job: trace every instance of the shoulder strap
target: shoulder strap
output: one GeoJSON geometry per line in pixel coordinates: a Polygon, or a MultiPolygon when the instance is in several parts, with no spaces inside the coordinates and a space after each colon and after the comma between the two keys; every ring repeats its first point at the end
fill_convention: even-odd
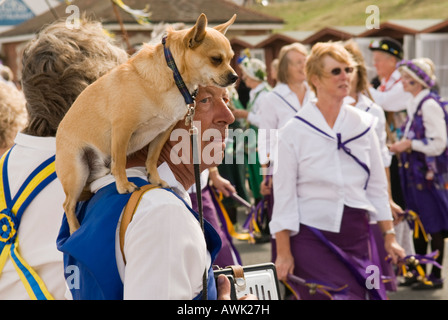
{"type": "Polygon", "coordinates": [[[32,299],[44,300],[53,298],[40,277],[26,261],[21,256],[19,250],[19,241],[17,235],[18,230],[22,216],[26,208],[39,192],[51,182],[56,179],[55,166],[55,155],[46,160],[33,171],[24,182],[15,196],[11,199],[7,169],[11,149],[0,159],[0,225],[2,234],[0,240],[0,275],[8,257],[10,257],[19,276],[27,292],[32,299]]]}
{"type": "Polygon", "coordinates": [[[125,265],[126,261],[124,253],[124,245],[125,235],[127,228],[129,224],[132,220],[134,214],[143,194],[150,190],[161,187],[154,185],[148,184],[141,187],[137,190],[133,192],[130,198],[125,207],[122,217],[119,234],[120,248],[123,258],[125,265]]]}

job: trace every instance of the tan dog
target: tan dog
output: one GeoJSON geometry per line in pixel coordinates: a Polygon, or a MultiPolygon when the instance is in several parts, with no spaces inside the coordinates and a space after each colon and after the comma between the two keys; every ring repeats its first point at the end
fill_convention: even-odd
{"type": "MultiPolygon", "coordinates": [[[[63,205],[72,234],[80,226],[75,214],[75,207],[84,188],[92,181],[110,172],[115,176],[118,193],[131,193],[137,188],[126,176],[126,156],[149,144],[146,166],[149,180],[152,184],[167,186],[160,178],[157,171],[157,161],[162,148],[175,124],[186,116],[187,108],[184,99],[174,81],[172,70],[168,67],[165,59],[163,46],[161,43],[154,46],[147,44],[133,57],[87,87],[76,100],[61,122],[56,135],[56,171],[67,198],[63,205]]],[[[236,14],[227,22],[213,28],[207,27],[206,15],[202,14],[191,29],[177,31],[168,30],[166,45],[170,50],[180,73],[189,91],[193,92],[199,85],[204,86],[211,85],[226,87],[237,80],[236,74],[229,64],[234,54],[228,40],[224,35],[230,25],[235,21],[236,14]]]]}

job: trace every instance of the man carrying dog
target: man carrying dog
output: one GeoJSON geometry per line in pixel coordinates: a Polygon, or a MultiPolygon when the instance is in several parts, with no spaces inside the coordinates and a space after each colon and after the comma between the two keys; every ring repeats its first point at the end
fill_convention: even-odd
{"type": "MultiPolygon", "coordinates": [[[[80,280],[78,284],[72,281],[72,274],[66,274],[67,282],[75,299],[187,299],[201,298],[204,270],[210,270],[210,266],[220,246],[220,239],[216,232],[208,223],[204,222],[205,238],[196,214],[191,210],[189,195],[186,191],[195,181],[194,169],[190,148],[178,148],[184,141],[170,138],[164,146],[158,161],[158,173],[169,185],[169,190],[156,187],[144,192],[130,217],[122,211],[132,204],[129,196],[117,194],[112,174],[105,176],[91,183],[92,198],[79,206],[78,215],[81,225],[80,229],[71,235],[66,221],[64,221],[58,241],[58,248],[65,253],[66,267],[79,268],[80,280]]],[[[235,120],[227,104],[228,100],[227,89],[209,86],[199,88],[196,100],[195,123],[199,123],[200,149],[202,155],[201,170],[218,165],[203,158],[211,155],[215,159],[221,159],[225,146],[224,142],[228,125],[235,120]]],[[[148,148],[144,148],[127,158],[127,177],[143,190],[148,185],[145,165],[148,148]]],[[[189,137],[189,128],[182,119],[177,124],[173,131],[185,139],[189,137]]],[[[208,275],[208,298],[213,300],[217,297],[212,273],[208,275]]],[[[226,295],[224,290],[219,297],[226,295]]],[[[224,279],[223,286],[228,286],[224,279]]]]}

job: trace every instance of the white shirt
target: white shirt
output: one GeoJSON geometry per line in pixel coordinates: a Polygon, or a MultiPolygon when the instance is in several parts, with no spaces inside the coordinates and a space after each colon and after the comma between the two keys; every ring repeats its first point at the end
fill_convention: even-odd
{"type": "Polygon", "coordinates": [[[279,165],[273,177],[274,199],[273,215],[269,226],[272,234],[284,230],[290,230],[292,236],[298,233],[300,223],[320,229],[332,232],[339,232],[344,205],[369,211],[372,220],[393,220],[389,203],[387,181],[380,153],[377,135],[372,129],[359,138],[350,142],[346,145],[356,157],[367,165],[370,169],[370,179],[365,191],[364,187],[368,176],[365,170],[341,149],[337,149],[337,133],[341,134],[343,142],[363,132],[370,125],[374,125],[375,119],[367,113],[356,109],[348,105],[342,106],[333,128],[330,128],[314,102],[309,102],[297,114],[330,136],[326,136],[296,118],[292,119],[280,130],[279,139],[279,165]]]}
{"type": "Polygon", "coordinates": [[[266,83],[260,83],[257,87],[249,91],[249,103],[253,103],[248,114],[247,121],[258,128],[260,124],[260,104],[268,92],[268,91],[263,90],[267,87],[266,83]]]}
{"type": "Polygon", "coordinates": [[[386,111],[393,112],[397,112],[406,110],[407,102],[413,97],[410,93],[404,91],[403,86],[401,79],[401,75],[399,71],[395,70],[391,75],[387,81],[384,79],[381,80],[381,85],[385,86],[385,90],[381,91],[377,89],[371,88],[369,90],[372,96],[374,101],[379,105],[386,111]]]}
{"type": "MultiPolygon", "coordinates": [[[[205,190],[203,189],[207,186],[209,177],[209,170],[207,169],[203,171],[202,171],[200,175],[201,190],[205,190]]],[[[196,192],[196,183],[194,184],[186,191],[190,194],[195,194],[196,192]]]]}
{"type": "MultiPolygon", "coordinates": [[[[158,299],[169,300],[173,299],[190,300],[199,294],[202,289],[202,278],[204,270],[210,266],[211,260],[206,248],[205,239],[198,220],[192,215],[183,202],[171,193],[161,189],[155,189],[144,194],[125,233],[124,254],[128,263],[124,264],[120,250],[118,233],[121,220],[117,226],[116,249],[116,258],[120,276],[124,284],[124,299],[145,299],[154,300],[158,299]]],[[[181,184],[177,182],[173,174],[166,163],[158,167],[159,176],[166,181],[175,192],[191,205],[190,197],[181,184]]],[[[115,181],[111,174],[94,181],[91,185],[92,193],[115,181]]],[[[132,168],[127,170],[127,177],[138,177],[146,179],[146,172],[144,168],[132,168]]]]}
{"type": "MultiPolygon", "coordinates": [[[[360,110],[367,112],[371,114],[377,118],[377,123],[375,129],[379,140],[381,153],[383,162],[385,167],[389,167],[391,163],[391,155],[388,148],[386,143],[387,139],[386,128],[386,120],[384,112],[381,107],[366,96],[361,93],[358,93],[357,101],[354,107],[360,110]]],[[[352,97],[349,96],[344,99],[344,103],[348,104],[353,105],[355,101],[352,97]]]]}
{"type": "MultiPolygon", "coordinates": [[[[65,196],[60,182],[56,179],[40,192],[24,212],[18,232],[20,254],[42,279],[49,291],[55,299],[64,299],[66,287],[64,275],[63,254],[56,247],[56,242],[64,212],[62,206],[65,196]]],[[[8,175],[12,198],[16,194],[24,181],[36,167],[55,154],[55,137],[35,137],[19,133],[15,139],[15,146],[10,155],[8,165],[8,175]]],[[[0,300],[12,299],[17,300],[23,300],[30,299],[16,271],[9,257],[0,276],[0,300]]]]}
{"type": "Polygon", "coordinates": [[[444,151],[447,146],[447,130],[443,111],[439,104],[433,99],[429,99],[424,102],[421,108],[424,129],[425,127],[426,144],[421,140],[414,139],[409,133],[409,129],[413,119],[416,110],[422,99],[430,93],[429,89],[425,89],[415,96],[409,103],[407,108],[409,119],[406,125],[404,135],[410,139],[412,139],[412,150],[424,153],[428,156],[438,156],[444,151]]]}
{"type": "Polygon", "coordinates": [[[287,84],[282,83],[278,83],[272,91],[264,95],[263,99],[260,99],[259,114],[260,124],[258,134],[258,152],[260,164],[265,164],[271,161],[276,161],[276,156],[275,151],[277,148],[277,141],[276,136],[271,135],[271,129],[277,130],[284,126],[301,108],[308,101],[314,97],[313,93],[306,82],[305,83],[307,89],[303,100],[303,104],[301,104],[296,94],[291,90],[287,84]],[[277,94],[284,98],[289,104],[282,100],[277,94]]]}

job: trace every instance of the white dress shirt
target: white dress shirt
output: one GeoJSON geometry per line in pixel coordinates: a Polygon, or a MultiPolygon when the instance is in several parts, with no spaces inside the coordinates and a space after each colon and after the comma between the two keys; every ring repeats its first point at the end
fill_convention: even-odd
{"type": "Polygon", "coordinates": [[[446,124],[444,118],[444,113],[440,105],[433,99],[429,99],[424,102],[421,108],[423,123],[425,129],[426,143],[424,141],[415,139],[409,134],[409,129],[413,119],[415,111],[422,100],[425,97],[430,93],[429,89],[425,89],[415,96],[409,103],[407,108],[409,120],[406,125],[404,135],[412,140],[411,150],[421,152],[428,156],[438,156],[444,151],[447,146],[447,133],[446,124]]]}
{"type": "Polygon", "coordinates": [[[259,114],[260,124],[258,134],[258,152],[260,164],[265,164],[276,159],[275,151],[277,148],[277,141],[276,136],[272,136],[270,130],[277,130],[284,126],[301,108],[308,101],[314,97],[314,94],[305,81],[305,84],[307,89],[302,104],[301,104],[296,94],[291,90],[287,84],[282,83],[278,83],[272,91],[263,96],[263,99],[260,99],[259,114]],[[283,101],[278,95],[284,98],[287,102],[283,101]]]}
{"type": "MultiPolygon", "coordinates": [[[[204,269],[209,267],[211,262],[210,256],[207,251],[204,236],[198,221],[190,212],[182,201],[173,194],[162,189],[156,189],[145,192],[125,233],[124,252],[126,259],[126,265],[124,264],[119,245],[119,228],[121,220],[117,226],[116,249],[116,258],[120,276],[124,284],[124,299],[146,299],[153,300],[158,299],[169,300],[173,299],[190,300],[201,292],[204,269]]],[[[160,177],[168,183],[170,187],[190,205],[192,205],[188,194],[181,184],[176,180],[168,165],[164,162],[158,169],[160,177]]],[[[108,175],[95,181],[91,185],[92,193],[115,181],[112,175],[108,175]]],[[[127,177],[139,177],[146,180],[146,172],[144,167],[127,169],[127,177]]]]}
{"type": "Polygon", "coordinates": [[[389,167],[391,163],[391,153],[390,153],[386,143],[387,139],[386,128],[386,120],[384,112],[382,108],[362,93],[358,93],[357,100],[356,104],[353,98],[349,96],[344,99],[344,102],[351,105],[358,109],[369,113],[376,117],[378,121],[375,128],[375,132],[376,132],[379,140],[381,153],[383,161],[384,167],[389,167]]]}
{"type": "Polygon", "coordinates": [[[369,91],[372,96],[374,101],[379,105],[386,111],[393,112],[397,112],[406,110],[406,106],[408,102],[412,97],[412,96],[409,92],[405,92],[401,80],[401,75],[399,71],[395,70],[387,80],[382,79],[380,84],[384,86],[384,92],[378,89],[370,88],[369,91]]]}
{"type": "Polygon", "coordinates": [[[310,101],[297,114],[330,136],[325,135],[294,117],[279,132],[279,165],[273,177],[274,195],[275,199],[270,229],[272,234],[284,230],[290,230],[292,235],[298,234],[300,223],[331,232],[339,232],[344,205],[367,210],[370,214],[372,220],[393,220],[389,203],[387,181],[380,153],[377,135],[372,129],[359,138],[345,144],[357,158],[370,168],[370,178],[366,190],[364,188],[368,175],[363,168],[341,149],[338,150],[337,133],[341,133],[342,143],[365,131],[367,127],[375,125],[375,118],[365,112],[344,104],[341,109],[332,130],[313,101],[310,101]]]}
{"type": "MultiPolygon", "coordinates": [[[[18,232],[19,246],[20,253],[25,260],[37,273],[41,278],[49,291],[55,299],[64,299],[66,287],[64,275],[63,254],[56,247],[56,242],[64,212],[62,206],[65,196],[60,182],[56,179],[40,192],[30,204],[23,214],[18,232]]],[[[10,155],[8,165],[8,175],[12,198],[16,194],[27,177],[43,162],[55,154],[55,137],[36,137],[19,133],[15,139],[15,146],[10,155]]],[[[16,271],[9,257],[0,276],[0,300],[12,299],[17,300],[23,300],[30,299],[16,271]]]]}

